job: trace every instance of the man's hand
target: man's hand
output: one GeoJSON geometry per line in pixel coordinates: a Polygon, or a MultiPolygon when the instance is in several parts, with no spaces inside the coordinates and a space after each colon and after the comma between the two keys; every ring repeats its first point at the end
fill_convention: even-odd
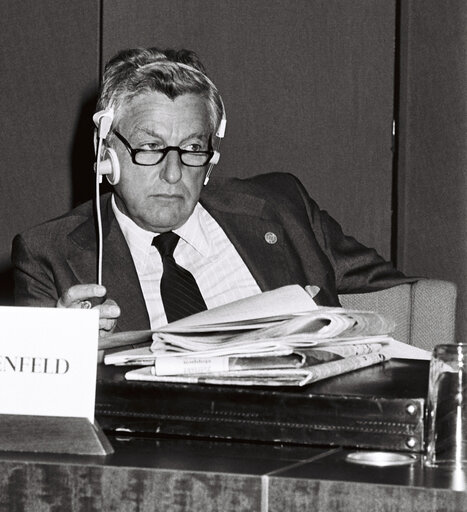
{"type": "MultiPolygon", "coordinates": [[[[105,287],[95,284],[81,284],[70,287],[60,298],[57,303],[57,307],[62,308],[90,308],[91,304],[90,300],[96,298],[101,298],[106,295],[106,291],[105,287]]],[[[111,299],[106,299],[102,304],[95,306],[99,311],[99,335],[103,337],[113,332],[117,323],[117,319],[120,315],[120,309],[115,301],[111,299]]]]}

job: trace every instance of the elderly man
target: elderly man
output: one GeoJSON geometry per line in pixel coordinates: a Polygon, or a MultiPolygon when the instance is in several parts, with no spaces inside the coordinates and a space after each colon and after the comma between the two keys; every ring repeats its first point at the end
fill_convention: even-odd
{"type": "Polygon", "coordinates": [[[31,229],[14,240],[12,257],[15,268],[16,304],[67,307],[79,307],[87,300],[100,310],[101,335],[116,330],[154,328],[188,314],[288,284],[315,285],[320,291],[315,300],[322,305],[339,305],[337,293],[376,290],[408,280],[373,250],[344,235],[338,223],[316,205],[296,178],[284,173],[264,174],[243,180],[223,178],[218,174],[208,183],[226,116],[221,97],[193,52],[151,49],[123,50],[107,64],[98,105],[97,124],[106,123],[106,131],[97,166],[108,171],[114,192],[101,197],[103,248],[103,286],[96,284],[96,264],[98,249],[93,205],[90,201],[61,217],[31,229]]]}

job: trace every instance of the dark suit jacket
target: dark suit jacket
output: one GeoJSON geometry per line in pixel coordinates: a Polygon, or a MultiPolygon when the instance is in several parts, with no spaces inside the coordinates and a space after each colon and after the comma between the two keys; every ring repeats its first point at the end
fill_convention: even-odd
{"type": "MultiPolygon", "coordinates": [[[[263,292],[288,284],[317,285],[321,290],[316,301],[323,305],[339,305],[337,293],[368,291],[389,287],[412,280],[406,278],[375,252],[343,234],[339,224],[325,212],[320,210],[297,179],[288,174],[277,173],[261,175],[247,179],[223,179],[217,176],[203,189],[200,202],[218,222],[234,245],[263,292]],[[274,233],[278,240],[274,243],[267,243],[273,238],[265,233],[274,233]]],[[[88,202],[61,217],[36,227],[16,237],[13,243],[12,259],[15,269],[15,298],[18,305],[53,306],[65,290],[75,284],[96,282],[96,233],[92,201],[88,202]]],[[[107,296],[118,303],[122,311],[117,330],[149,329],[149,320],[136,271],[127,245],[111,208],[110,194],[101,197],[104,242],[103,283],[107,289],[107,296]]]]}

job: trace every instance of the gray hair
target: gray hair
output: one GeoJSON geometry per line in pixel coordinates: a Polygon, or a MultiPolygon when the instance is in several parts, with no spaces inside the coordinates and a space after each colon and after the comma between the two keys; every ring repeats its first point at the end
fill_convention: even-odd
{"type": "Polygon", "coordinates": [[[137,96],[149,92],[160,92],[172,100],[181,95],[189,93],[198,94],[206,99],[209,113],[210,128],[213,133],[219,125],[223,115],[223,104],[217,88],[207,76],[204,67],[196,54],[189,50],[161,50],[157,48],[135,48],[121,51],[106,64],[100,93],[97,105],[99,111],[113,107],[115,114],[114,123],[118,123],[119,114],[123,106],[137,96]]]}

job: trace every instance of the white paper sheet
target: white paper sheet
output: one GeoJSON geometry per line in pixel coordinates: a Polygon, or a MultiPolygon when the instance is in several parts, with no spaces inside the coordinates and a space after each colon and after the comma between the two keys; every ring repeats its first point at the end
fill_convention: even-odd
{"type": "Polygon", "coordinates": [[[86,417],[93,423],[94,415],[99,317],[97,310],[19,307],[6,307],[0,307],[0,414],[10,414],[51,416],[86,417]]]}

